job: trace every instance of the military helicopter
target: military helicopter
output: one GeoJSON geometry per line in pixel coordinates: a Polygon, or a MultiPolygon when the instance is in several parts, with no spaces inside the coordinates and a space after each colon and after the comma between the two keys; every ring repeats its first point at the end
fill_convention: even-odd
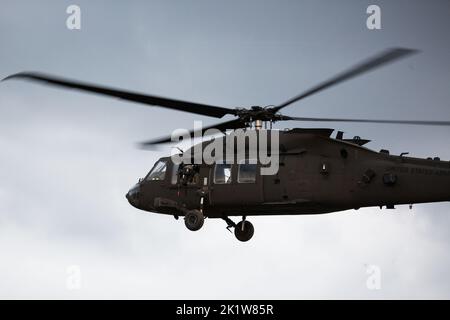
{"type": "MultiPolygon", "coordinates": [[[[222,218],[227,224],[227,229],[234,228],[235,237],[241,241],[251,240],[255,229],[246,216],[269,215],[321,214],[365,207],[377,206],[393,209],[395,205],[445,201],[450,201],[450,162],[434,158],[421,159],[400,155],[390,155],[388,150],[377,152],[364,147],[370,140],[360,138],[344,139],[341,130],[332,138],[333,129],[323,128],[301,129],[278,130],[278,146],[275,152],[279,162],[278,171],[269,175],[262,175],[259,170],[265,165],[246,157],[261,146],[245,142],[244,162],[228,162],[218,158],[211,163],[174,162],[171,156],[160,158],[146,176],[128,191],[126,197],[131,205],[142,210],[184,218],[185,226],[192,231],[197,231],[202,227],[206,218],[222,218]],[[242,220],[237,223],[231,220],[232,216],[241,216],[242,220]]],[[[450,121],[429,121],[312,118],[281,115],[280,110],[303,99],[342,82],[414,53],[416,50],[401,48],[390,48],[276,106],[241,108],[228,108],[173,99],[115,89],[33,72],[17,73],[4,79],[25,79],[117,98],[129,101],[217,118],[232,115],[235,119],[189,132],[189,137],[207,133],[210,128],[224,133],[208,141],[203,141],[182,152],[182,156],[193,157],[194,149],[200,145],[202,151],[215,141],[224,142],[230,134],[229,130],[243,130],[242,135],[251,131],[273,132],[272,123],[289,120],[312,122],[353,122],[393,124],[450,126],[450,121]]],[[[172,142],[171,135],[144,142],[140,146],[147,147],[172,142]]]]}

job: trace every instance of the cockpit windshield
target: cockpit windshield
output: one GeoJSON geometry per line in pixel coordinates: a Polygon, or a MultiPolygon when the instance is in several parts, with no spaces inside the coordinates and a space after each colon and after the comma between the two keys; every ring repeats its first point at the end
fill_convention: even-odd
{"type": "Polygon", "coordinates": [[[158,160],[160,161],[157,161],[152,169],[149,173],[146,178],[146,180],[164,180],[167,166],[167,161],[163,160],[158,160]]]}

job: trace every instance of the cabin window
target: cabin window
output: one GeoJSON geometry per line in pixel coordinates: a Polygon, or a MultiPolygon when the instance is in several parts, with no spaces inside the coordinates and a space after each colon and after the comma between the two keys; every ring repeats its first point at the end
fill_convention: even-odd
{"type": "Polygon", "coordinates": [[[167,167],[167,162],[165,161],[159,160],[154,166],[148,175],[146,179],[147,180],[153,180],[151,181],[160,180],[164,180],[167,167]]]}
{"type": "Polygon", "coordinates": [[[216,163],[214,175],[214,183],[219,184],[227,184],[231,183],[231,164],[220,163],[216,163]]]}
{"type": "Polygon", "coordinates": [[[179,164],[175,164],[175,162],[172,167],[172,173],[171,180],[171,184],[175,185],[176,183],[177,185],[178,175],[179,164]]]}
{"type": "Polygon", "coordinates": [[[239,164],[238,175],[238,179],[237,179],[239,183],[255,183],[256,181],[257,165],[256,161],[250,160],[246,160],[239,164]]]}

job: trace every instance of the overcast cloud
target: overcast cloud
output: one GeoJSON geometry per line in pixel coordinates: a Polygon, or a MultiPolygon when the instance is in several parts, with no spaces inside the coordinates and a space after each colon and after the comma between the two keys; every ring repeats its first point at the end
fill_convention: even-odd
{"type": "MultiPolygon", "coordinates": [[[[218,120],[19,81],[0,82],[0,298],[364,298],[450,298],[450,203],[415,205],[412,211],[406,205],[390,211],[373,208],[316,216],[251,217],[256,233],[249,243],[240,243],[226,229],[223,220],[207,220],[203,229],[195,233],[188,231],[181,220],[137,210],[129,205],[124,194],[145,173],[159,157],[170,153],[170,146],[154,153],[134,148],[137,142],[169,133],[176,128],[191,128],[195,119],[210,124],[218,120]],[[381,290],[369,290],[366,285],[369,265],[377,265],[381,271],[381,290]],[[77,266],[81,272],[81,289],[68,290],[69,266],[77,266]]],[[[0,78],[24,70],[35,70],[154,94],[230,107],[244,107],[279,103],[351,65],[388,47],[398,46],[419,49],[421,53],[330,89],[287,108],[285,114],[296,116],[354,117],[397,119],[450,120],[450,45],[448,40],[450,1],[259,1],[2,1],[0,5],[0,78]],[[366,28],[366,7],[377,3],[382,9],[382,30],[370,31],[366,28]],[[81,31],[71,31],[66,28],[66,7],[71,4],[80,5],[82,14],[81,31]]],[[[374,140],[367,147],[377,150],[385,148],[396,154],[407,151],[418,157],[438,156],[450,161],[450,128],[351,124],[292,123],[277,126],[331,127],[374,140]]]]}

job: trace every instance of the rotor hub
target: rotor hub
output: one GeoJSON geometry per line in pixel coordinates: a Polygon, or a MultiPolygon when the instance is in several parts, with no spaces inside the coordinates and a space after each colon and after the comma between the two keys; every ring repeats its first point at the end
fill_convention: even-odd
{"type": "Polygon", "coordinates": [[[270,107],[253,106],[248,109],[242,108],[236,109],[236,116],[244,122],[249,123],[255,121],[263,121],[274,122],[282,119],[282,115],[278,114],[274,108],[270,107]]]}

